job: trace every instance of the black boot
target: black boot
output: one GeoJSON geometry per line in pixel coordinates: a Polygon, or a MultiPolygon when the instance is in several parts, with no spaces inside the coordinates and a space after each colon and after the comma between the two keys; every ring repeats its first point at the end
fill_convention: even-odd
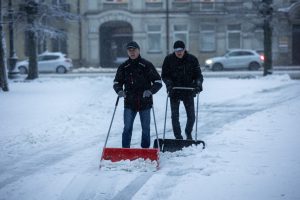
{"type": "Polygon", "coordinates": [[[187,140],[193,140],[191,133],[187,134],[186,135],[187,140]]]}
{"type": "Polygon", "coordinates": [[[182,135],[180,134],[174,136],[176,137],[174,138],[179,139],[183,139],[182,135]]]}

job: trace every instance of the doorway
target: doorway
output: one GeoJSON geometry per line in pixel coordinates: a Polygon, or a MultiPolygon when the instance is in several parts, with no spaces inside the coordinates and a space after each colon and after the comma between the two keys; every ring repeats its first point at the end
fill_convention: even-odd
{"type": "Polygon", "coordinates": [[[131,41],[133,37],[133,33],[131,24],[128,23],[123,21],[109,21],[111,22],[107,22],[100,26],[99,34],[100,34],[99,46],[100,52],[99,50],[100,56],[99,54],[100,60],[100,66],[106,68],[113,68],[117,67],[128,58],[126,50],[126,44],[130,41],[131,41]]]}

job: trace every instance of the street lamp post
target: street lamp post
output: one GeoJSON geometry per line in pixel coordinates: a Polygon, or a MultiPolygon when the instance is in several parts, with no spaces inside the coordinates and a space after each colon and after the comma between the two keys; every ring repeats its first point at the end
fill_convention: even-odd
{"type": "Polygon", "coordinates": [[[170,50],[169,49],[169,0],[166,0],[166,50],[167,52],[165,53],[169,54],[170,50]]]}
{"type": "Polygon", "coordinates": [[[264,33],[264,54],[265,58],[264,65],[264,71],[263,75],[265,76],[269,74],[272,74],[272,29],[271,24],[273,11],[272,4],[273,0],[262,0],[261,4],[260,5],[259,10],[262,15],[264,19],[263,27],[264,33]]]}
{"type": "Polygon", "coordinates": [[[11,78],[16,78],[19,73],[15,68],[16,67],[16,63],[18,59],[15,52],[14,45],[14,32],[13,25],[14,21],[12,5],[12,1],[10,0],[8,2],[8,16],[9,22],[8,26],[9,32],[9,51],[8,68],[8,78],[13,79],[11,78]]]}

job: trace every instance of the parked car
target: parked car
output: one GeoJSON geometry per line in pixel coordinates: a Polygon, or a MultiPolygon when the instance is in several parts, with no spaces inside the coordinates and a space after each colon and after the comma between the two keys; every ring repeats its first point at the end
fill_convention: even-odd
{"type": "MultiPolygon", "coordinates": [[[[48,72],[65,73],[71,70],[73,66],[72,61],[69,57],[68,59],[65,54],[58,52],[45,52],[37,56],[38,66],[38,71],[41,72],[48,72]]],[[[19,70],[20,74],[27,74],[28,72],[28,66],[29,64],[28,59],[23,61],[17,62],[16,67],[19,70]]]]}
{"type": "Polygon", "coordinates": [[[219,71],[227,69],[240,69],[257,70],[261,67],[263,66],[264,58],[264,56],[259,54],[255,51],[254,50],[242,49],[238,49],[234,50],[231,50],[221,57],[214,57],[206,60],[205,63],[205,68],[214,71],[219,71]]]}

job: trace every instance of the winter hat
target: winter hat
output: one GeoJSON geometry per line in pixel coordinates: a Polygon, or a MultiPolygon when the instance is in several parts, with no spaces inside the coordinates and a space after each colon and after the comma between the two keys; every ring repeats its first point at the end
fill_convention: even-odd
{"type": "Polygon", "coordinates": [[[127,43],[126,48],[129,49],[131,48],[136,49],[140,49],[139,45],[134,41],[130,41],[132,42],[127,43]]]}
{"type": "Polygon", "coordinates": [[[177,51],[181,51],[185,49],[185,45],[183,41],[179,40],[175,42],[173,47],[175,52],[177,51]]]}

